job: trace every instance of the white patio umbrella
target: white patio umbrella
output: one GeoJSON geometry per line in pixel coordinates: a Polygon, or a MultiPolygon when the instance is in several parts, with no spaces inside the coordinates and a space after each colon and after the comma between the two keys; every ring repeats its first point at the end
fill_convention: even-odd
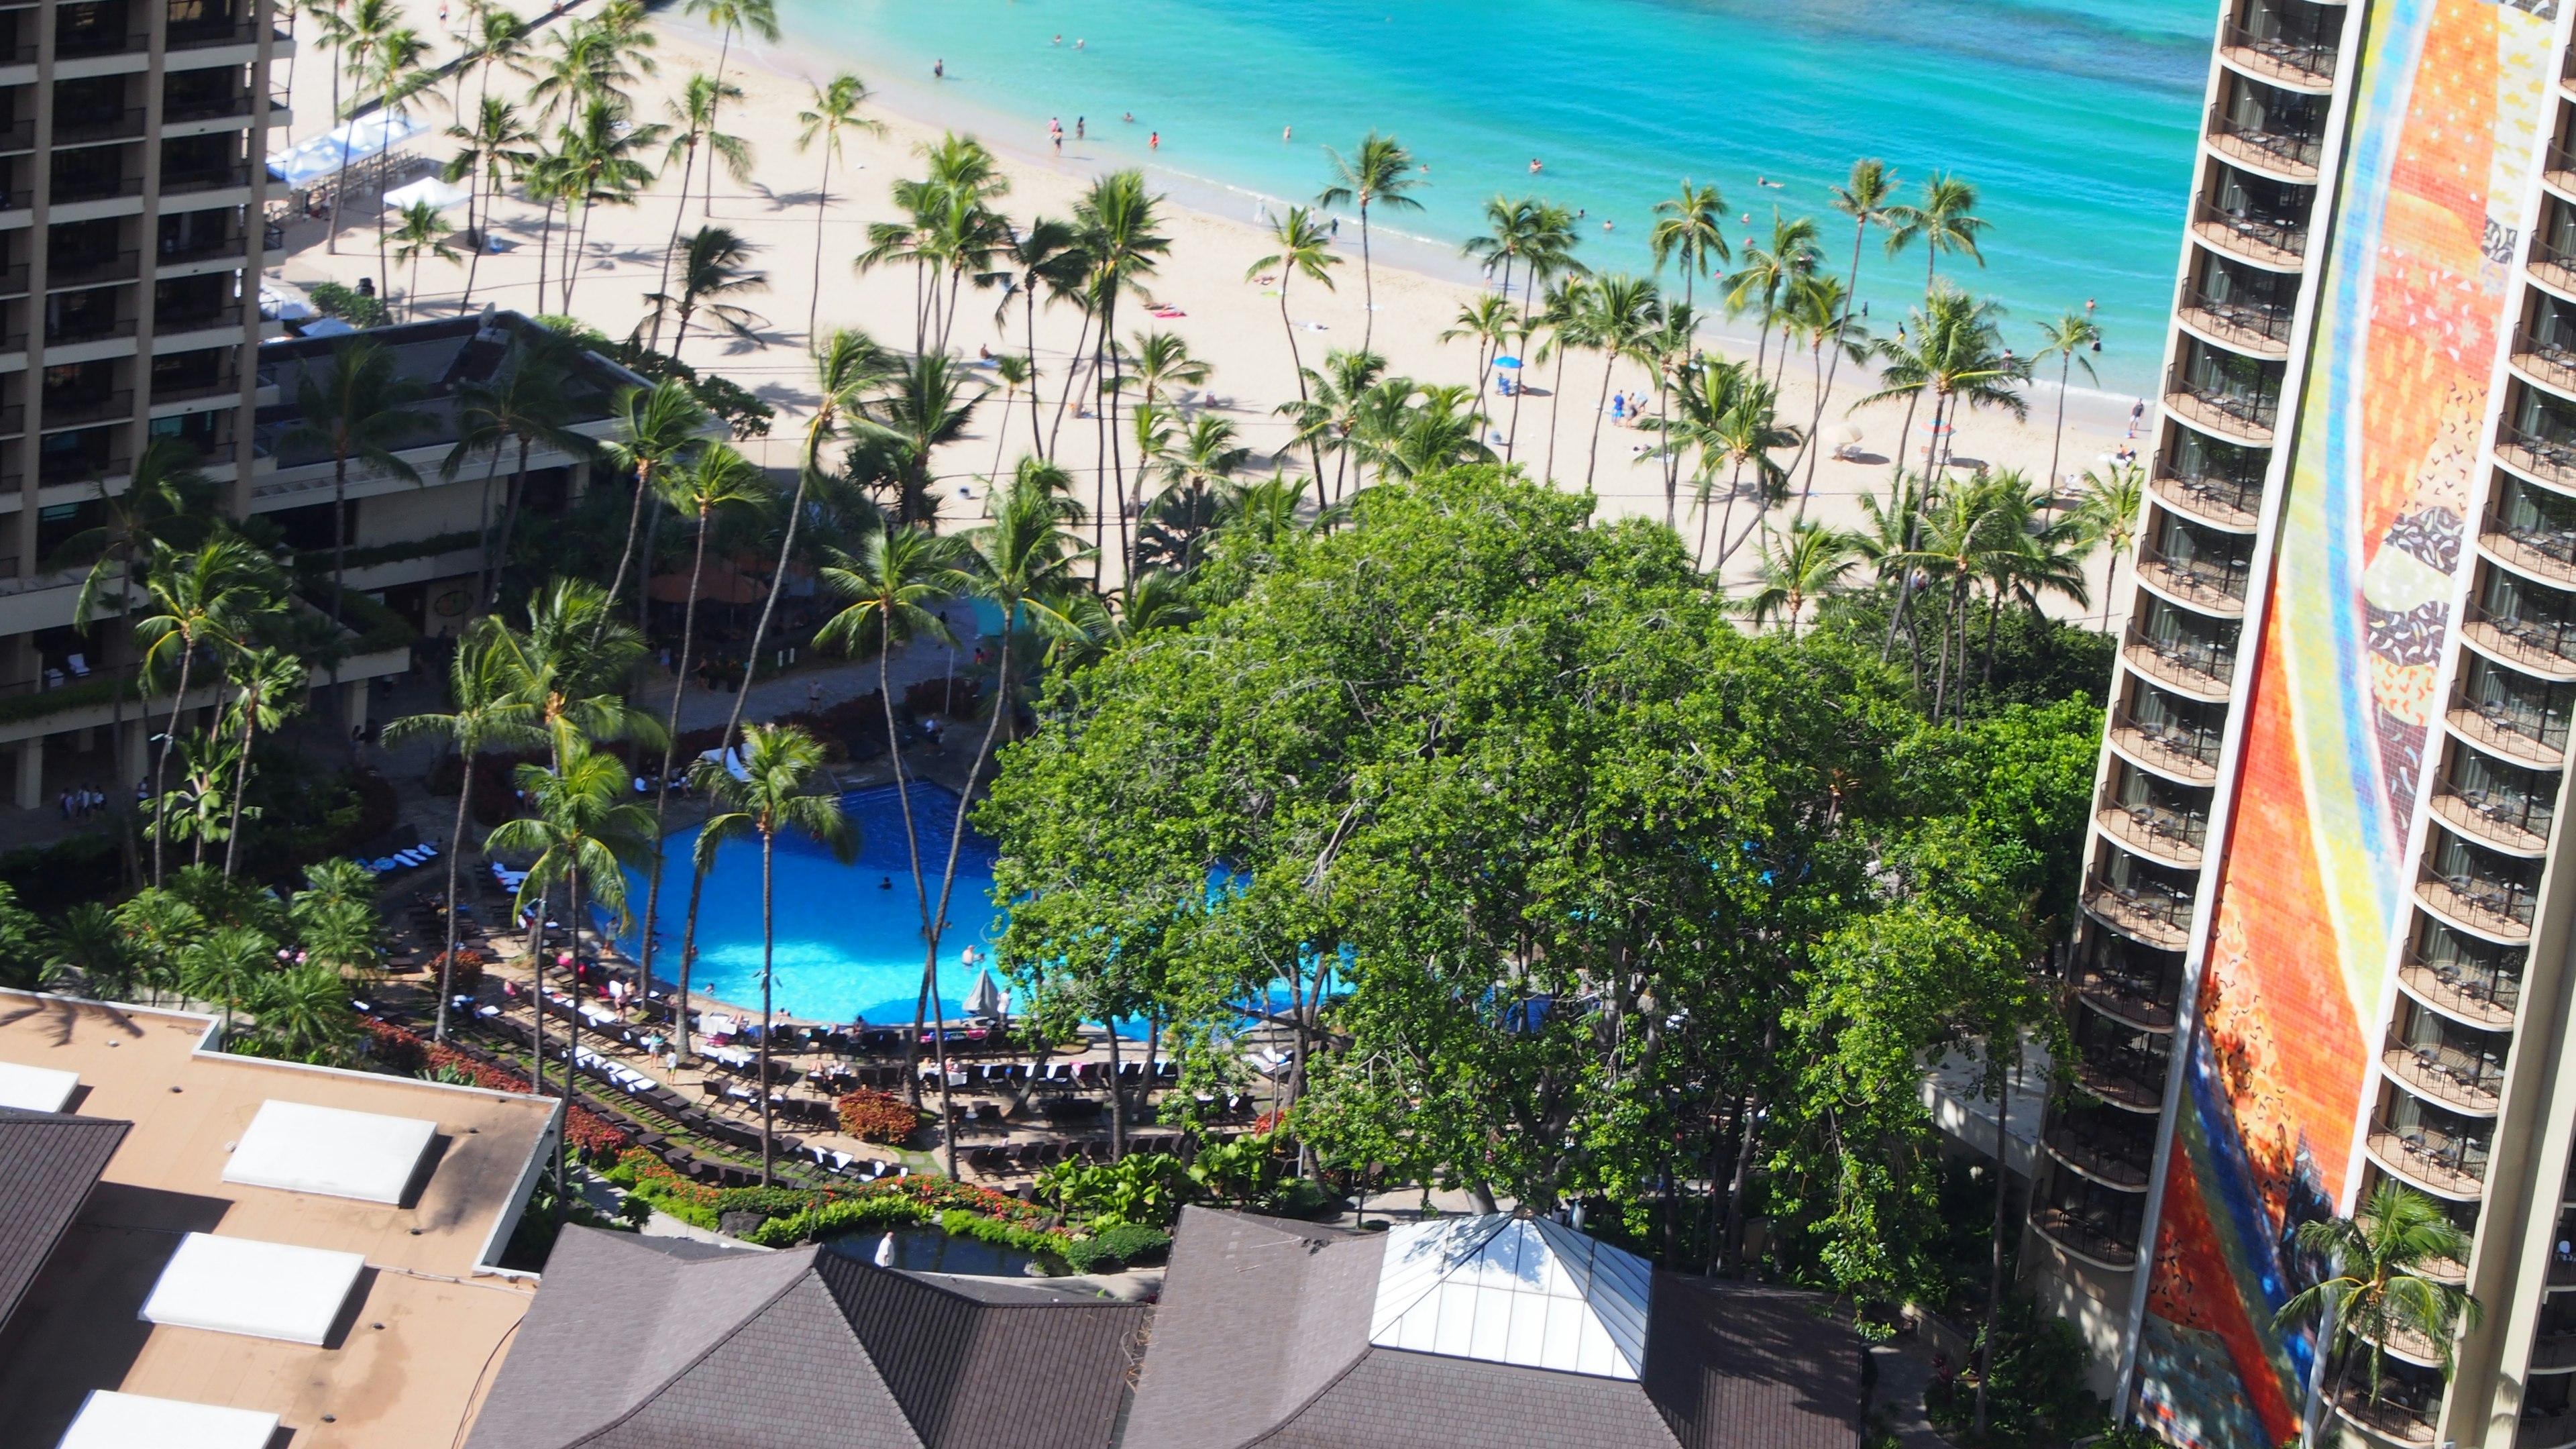
{"type": "Polygon", "coordinates": [[[467,201],[473,195],[468,189],[450,184],[433,175],[386,192],[383,198],[386,209],[394,211],[407,211],[413,204],[424,203],[441,210],[467,201]]]}
{"type": "Polygon", "coordinates": [[[995,1017],[1001,1014],[1003,1003],[1001,990],[988,969],[979,972],[963,1003],[968,1016],[995,1017]]]}

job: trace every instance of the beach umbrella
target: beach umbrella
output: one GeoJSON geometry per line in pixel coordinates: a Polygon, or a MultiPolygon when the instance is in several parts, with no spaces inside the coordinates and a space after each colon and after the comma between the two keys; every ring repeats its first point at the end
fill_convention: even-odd
{"type": "Polygon", "coordinates": [[[1518,370],[1523,366],[1522,361],[1516,357],[1500,356],[1494,359],[1493,365],[1499,368],[1518,370]]]}
{"type": "Polygon", "coordinates": [[[414,204],[425,203],[439,210],[466,202],[473,194],[470,190],[447,183],[434,175],[386,192],[383,197],[385,209],[395,211],[406,211],[414,204]]]}
{"type": "Polygon", "coordinates": [[[995,1017],[1001,1013],[1002,994],[989,970],[980,971],[965,1000],[964,1007],[969,1016],[995,1017]]]}

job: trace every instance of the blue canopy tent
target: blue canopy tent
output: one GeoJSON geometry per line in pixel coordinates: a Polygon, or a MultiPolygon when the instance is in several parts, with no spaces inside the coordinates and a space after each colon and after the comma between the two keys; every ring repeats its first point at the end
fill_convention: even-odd
{"type": "Polygon", "coordinates": [[[307,140],[285,151],[273,153],[268,158],[269,175],[291,187],[304,188],[336,176],[344,167],[378,159],[428,130],[427,124],[404,115],[379,113],[355,119],[327,133],[307,140]]]}

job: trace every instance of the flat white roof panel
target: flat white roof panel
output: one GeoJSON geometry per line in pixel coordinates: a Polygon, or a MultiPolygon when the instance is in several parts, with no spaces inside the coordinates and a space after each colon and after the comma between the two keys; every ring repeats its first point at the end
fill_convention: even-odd
{"type": "Polygon", "coordinates": [[[335,1109],[273,1099],[265,1101],[228,1160],[221,1177],[225,1182],[398,1205],[437,1128],[433,1121],[335,1109]]]}
{"type": "Polygon", "coordinates": [[[78,1086],[78,1075],[73,1072],[0,1061],[0,1107],[51,1113],[61,1112],[78,1086]]]}
{"type": "Polygon", "coordinates": [[[101,1390],[91,1391],[77,1417],[58,1443],[58,1449],[193,1449],[265,1449],[276,1433],[279,1415],[101,1390]]]}
{"type": "Polygon", "coordinates": [[[321,1346],[365,1265],[363,1255],[191,1232],[168,1263],[139,1316],[148,1322],[321,1346]]]}

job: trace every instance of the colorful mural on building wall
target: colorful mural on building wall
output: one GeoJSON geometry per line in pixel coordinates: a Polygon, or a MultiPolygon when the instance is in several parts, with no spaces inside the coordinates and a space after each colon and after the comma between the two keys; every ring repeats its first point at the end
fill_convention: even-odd
{"type": "Polygon", "coordinates": [[[2404,929],[2412,863],[2404,859],[2464,531],[2527,169],[2553,68],[2551,18],[2491,0],[2393,0],[2369,7],[2331,235],[2311,347],[2317,364],[2302,398],[2263,631],[2255,651],[2234,817],[2202,974],[2138,1357],[2140,1399],[2171,1442],[2220,1449],[2279,1444],[2297,1431],[2313,1347],[2308,1332],[2275,1325],[2271,1313],[2298,1286],[2286,1247],[2297,1222],[2334,1213],[2356,1180],[2353,1146],[2394,933],[2404,929]]]}

